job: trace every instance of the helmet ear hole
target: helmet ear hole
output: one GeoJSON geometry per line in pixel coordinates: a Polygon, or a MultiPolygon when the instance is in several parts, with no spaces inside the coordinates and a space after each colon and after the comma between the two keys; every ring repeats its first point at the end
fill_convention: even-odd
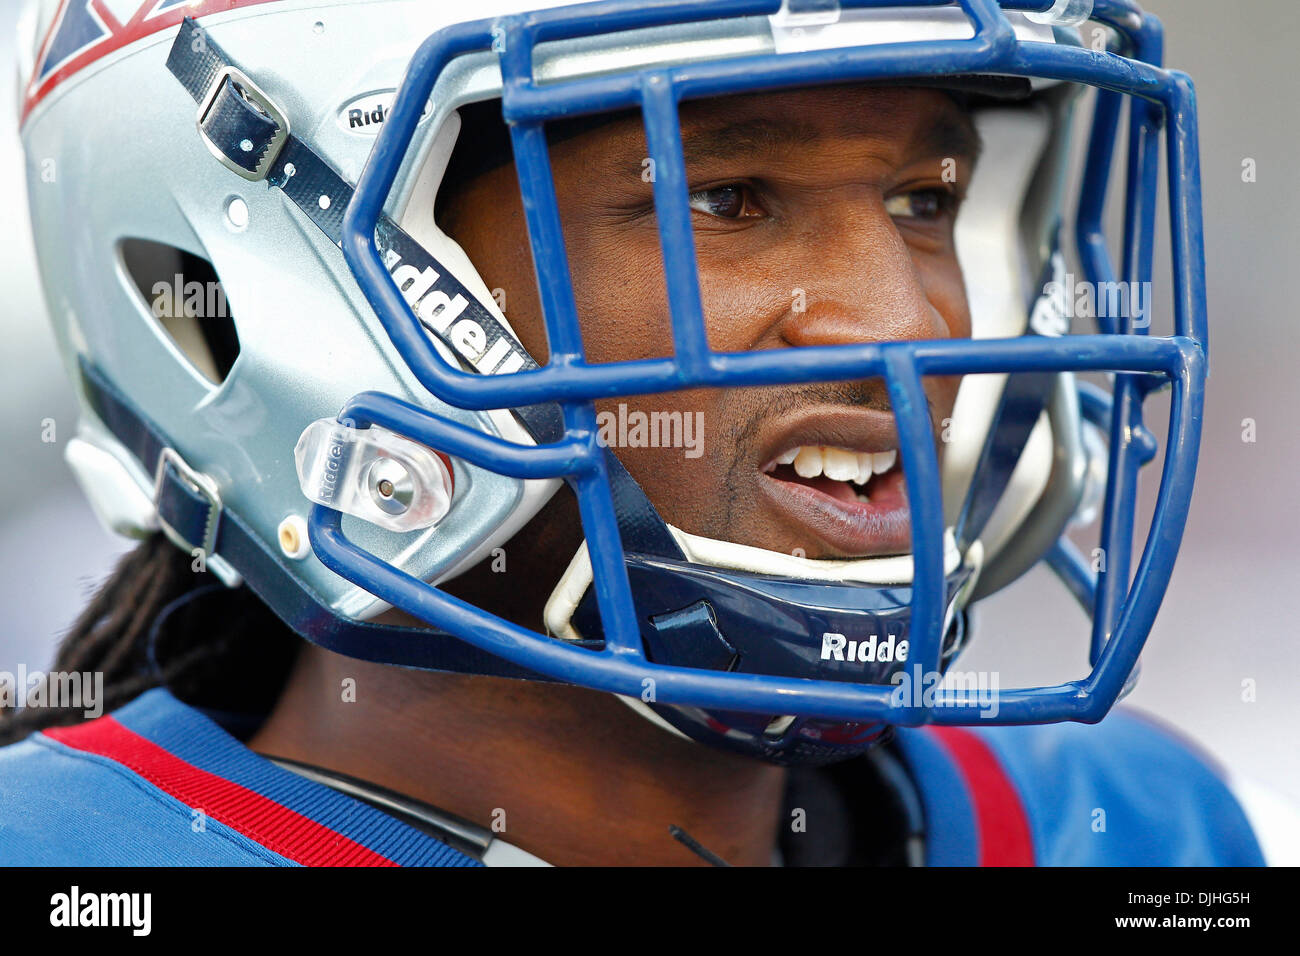
{"type": "Polygon", "coordinates": [[[194,369],[216,386],[226,379],[240,351],[239,339],[223,286],[211,262],[200,256],[175,246],[143,239],[123,239],[119,246],[122,264],[140,296],[143,307],[194,369]]]}

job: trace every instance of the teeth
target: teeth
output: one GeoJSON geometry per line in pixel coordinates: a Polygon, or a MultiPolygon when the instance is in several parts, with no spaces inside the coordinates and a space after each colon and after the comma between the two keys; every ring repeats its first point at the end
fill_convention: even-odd
{"type": "Polygon", "coordinates": [[[827,478],[837,481],[856,481],[859,476],[858,462],[856,453],[837,448],[823,448],[822,453],[823,464],[822,469],[827,478]]]}
{"type": "Polygon", "coordinates": [[[793,463],[794,471],[801,477],[808,479],[820,476],[823,472],[823,456],[821,447],[817,446],[799,447],[793,463]]]}
{"type": "MultiPolygon", "coordinates": [[[[872,453],[852,451],[844,448],[824,446],[798,446],[782,453],[768,469],[773,470],[775,466],[791,465],[800,477],[810,479],[824,475],[834,481],[848,481],[860,486],[865,486],[873,476],[888,472],[897,462],[897,450],[872,453]]],[[[865,495],[860,495],[861,500],[866,500],[865,495]]]]}
{"type": "Polygon", "coordinates": [[[857,484],[864,485],[871,479],[873,472],[872,462],[873,458],[872,453],[860,453],[856,454],[857,474],[852,480],[857,484]]]}
{"type": "Polygon", "coordinates": [[[897,451],[892,449],[888,451],[873,453],[872,458],[872,469],[875,474],[882,474],[894,466],[897,456],[897,451]]]}

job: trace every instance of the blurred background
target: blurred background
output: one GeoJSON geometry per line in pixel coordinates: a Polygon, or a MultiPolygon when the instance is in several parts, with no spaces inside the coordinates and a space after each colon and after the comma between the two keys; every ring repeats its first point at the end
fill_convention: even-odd
{"type": "MultiPolygon", "coordinates": [[[[1143,677],[1128,702],[1174,725],[1234,772],[1300,799],[1300,692],[1300,642],[1292,598],[1300,589],[1300,506],[1295,502],[1300,446],[1293,420],[1300,394],[1293,362],[1300,349],[1295,301],[1286,276],[1300,258],[1300,193],[1294,176],[1300,141],[1296,126],[1295,41],[1300,35],[1300,4],[1287,0],[1148,0],[1167,27],[1167,63],[1192,74],[1199,92],[1209,295],[1214,351],[1198,483],[1175,576],[1143,659],[1143,677]],[[1258,440],[1242,441],[1243,419],[1254,419],[1258,440]],[[1242,181],[1245,159],[1255,160],[1256,182],[1242,181]],[[1254,700],[1243,699],[1246,681],[1253,682],[1254,700]]],[[[62,459],[63,446],[75,429],[75,408],[46,321],[26,213],[24,167],[17,138],[14,39],[18,0],[0,0],[0,208],[8,211],[0,238],[0,408],[0,615],[0,671],[48,667],[56,642],[113,563],[132,543],[101,531],[62,459]],[[46,420],[55,422],[57,442],[39,439],[46,420]]],[[[1004,688],[1014,682],[1078,677],[1086,664],[1086,620],[1050,574],[1040,567],[978,607],[976,642],[957,666],[963,670],[1000,669],[1004,688]]],[[[1167,242],[1157,252],[1156,290],[1168,289],[1167,242]]],[[[1151,426],[1163,436],[1157,414],[1151,426]]]]}

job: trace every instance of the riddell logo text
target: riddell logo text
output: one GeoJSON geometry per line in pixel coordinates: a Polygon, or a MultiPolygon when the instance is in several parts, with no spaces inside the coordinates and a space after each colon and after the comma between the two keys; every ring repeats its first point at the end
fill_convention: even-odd
{"type": "Polygon", "coordinates": [[[324,500],[333,500],[338,487],[338,478],[345,451],[346,434],[341,432],[331,432],[327,461],[323,467],[318,490],[318,496],[324,500]]]}
{"type": "Polygon", "coordinates": [[[383,123],[388,113],[388,107],[382,104],[369,110],[361,108],[350,108],[347,112],[349,130],[383,123]]]}
{"type": "Polygon", "coordinates": [[[385,263],[395,284],[422,324],[450,343],[457,353],[482,374],[506,374],[517,371],[525,365],[525,357],[508,335],[501,335],[491,342],[487,340],[487,330],[473,318],[459,318],[470,304],[459,292],[450,298],[444,291],[432,288],[441,275],[430,266],[419,272],[416,266],[402,263],[401,255],[390,249],[385,253],[385,263]]]}
{"type": "Polygon", "coordinates": [[[874,634],[866,641],[849,640],[844,634],[826,632],[823,636],[821,658],[824,662],[829,660],[870,663],[879,662],[905,662],[909,652],[909,642],[905,639],[899,641],[895,645],[895,637],[891,635],[881,642],[874,634]]]}
{"type": "MultiPolygon", "coordinates": [[[[338,106],[336,113],[336,121],[339,128],[346,132],[363,136],[377,136],[388,119],[394,102],[395,93],[394,89],[379,89],[357,94],[338,106]]],[[[432,114],[431,104],[426,102],[420,121],[422,122],[432,114]]]]}

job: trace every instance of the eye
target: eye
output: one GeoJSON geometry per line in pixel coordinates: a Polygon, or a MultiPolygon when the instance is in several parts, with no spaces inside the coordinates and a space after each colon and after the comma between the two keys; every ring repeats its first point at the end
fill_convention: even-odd
{"type": "Polygon", "coordinates": [[[958,204],[958,197],[949,190],[937,187],[916,190],[896,195],[885,200],[885,209],[892,217],[925,221],[933,221],[954,212],[958,204]]]}
{"type": "Polygon", "coordinates": [[[743,184],[728,184],[692,192],[689,197],[689,204],[692,209],[717,218],[735,220],[753,218],[763,215],[763,211],[758,205],[750,188],[743,184]]]}

